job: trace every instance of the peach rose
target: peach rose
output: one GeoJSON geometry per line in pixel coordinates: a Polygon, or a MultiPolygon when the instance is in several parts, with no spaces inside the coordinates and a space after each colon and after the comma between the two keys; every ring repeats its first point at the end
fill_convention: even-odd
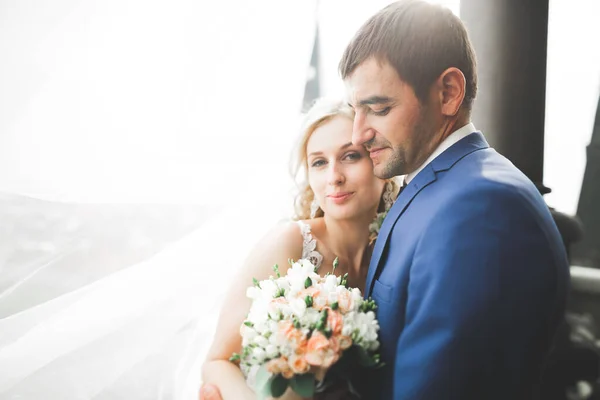
{"type": "Polygon", "coordinates": [[[303,299],[307,296],[311,296],[313,299],[318,296],[320,295],[320,291],[315,287],[310,287],[308,288],[303,290],[299,292],[299,297],[303,299]]]}
{"type": "Polygon", "coordinates": [[[271,373],[274,374],[278,374],[282,373],[283,370],[288,368],[287,358],[286,360],[283,356],[279,358],[270,360],[266,365],[267,370],[271,373]]]}
{"type": "Polygon", "coordinates": [[[341,335],[337,337],[337,338],[339,345],[342,350],[345,350],[352,346],[353,341],[352,340],[350,337],[342,335],[341,335]]]}
{"type": "Polygon", "coordinates": [[[341,314],[328,308],[327,318],[327,322],[329,327],[334,335],[340,334],[342,330],[343,326],[343,319],[341,314]]]}
{"type": "Polygon", "coordinates": [[[339,357],[339,355],[333,351],[331,350],[327,350],[329,351],[326,351],[324,356],[323,358],[322,367],[327,368],[328,368],[336,362],[338,361],[339,357]]]}
{"type": "Polygon", "coordinates": [[[329,338],[329,342],[331,350],[336,353],[339,353],[340,349],[339,341],[338,341],[337,337],[333,336],[329,338]]]}
{"type": "Polygon", "coordinates": [[[315,331],[307,342],[305,360],[310,364],[316,366],[322,365],[326,352],[330,345],[329,341],[320,331],[315,331]]]}
{"type": "Polygon", "coordinates": [[[341,312],[345,314],[351,310],[354,304],[353,299],[350,292],[345,290],[344,291],[340,291],[338,294],[338,305],[341,312]]]}
{"type": "Polygon", "coordinates": [[[278,325],[279,332],[280,332],[287,337],[289,333],[295,329],[293,324],[292,322],[288,320],[283,320],[285,321],[280,321],[278,325]]]}
{"type": "Polygon", "coordinates": [[[281,374],[284,378],[289,379],[293,378],[294,374],[294,373],[291,368],[290,369],[289,366],[286,369],[282,370],[281,374]]]}
{"type": "Polygon", "coordinates": [[[288,340],[300,342],[304,337],[304,335],[301,330],[295,328],[291,321],[285,320],[287,321],[280,321],[278,326],[279,332],[285,336],[288,340]]]}
{"type": "Polygon", "coordinates": [[[289,359],[288,363],[292,371],[296,374],[303,374],[308,372],[310,368],[310,366],[307,362],[304,357],[296,355],[292,355],[289,359]]]}

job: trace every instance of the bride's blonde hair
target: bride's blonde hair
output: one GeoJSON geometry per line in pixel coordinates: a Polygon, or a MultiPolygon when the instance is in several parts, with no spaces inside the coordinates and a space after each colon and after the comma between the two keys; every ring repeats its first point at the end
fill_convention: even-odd
{"type": "MultiPolygon", "coordinates": [[[[307,144],[314,131],[322,125],[336,117],[341,116],[353,121],[355,114],[351,107],[342,101],[325,98],[321,98],[316,100],[313,105],[306,114],[302,124],[300,137],[295,147],[291,160],[290,168],[292,176],[296,182],[297,190],[294,203],[294,220],[302,220],[310,218],[310,210],[311,204],[314,198],[314,193],[310,187],[308,181],[307,144]]],[[[314,217],[322,217],[324,214],[320,207],[314,217]]],[[[397,192],[398,186],[392,178],[393,191],[397,192]]]]}

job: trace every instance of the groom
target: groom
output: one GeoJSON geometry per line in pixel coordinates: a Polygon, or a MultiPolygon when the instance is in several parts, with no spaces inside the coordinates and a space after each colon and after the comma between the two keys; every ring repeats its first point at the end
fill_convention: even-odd
{"type": "Polygon", "coordinates": [[[339,68],[346,85],[349,102],[356,112],[352,141],[368,149],[377,176],[384,179],[404,175],[405,186],[385,220],[375,246],[368,274],[364,295],[373,297],[378,305],[382,358],[387,366],[367,378],[364,399],[478,399],[534,399],[545,360],[564,312],[569,280],[569,271],[564,246],[548,209],[534,185],[509,161],[492,149],[469,119],[477,88],[475,55],[463,23],[447,9],[417,0],[408,0],[390,4],[364,24],[346,49],[339,68]]]}

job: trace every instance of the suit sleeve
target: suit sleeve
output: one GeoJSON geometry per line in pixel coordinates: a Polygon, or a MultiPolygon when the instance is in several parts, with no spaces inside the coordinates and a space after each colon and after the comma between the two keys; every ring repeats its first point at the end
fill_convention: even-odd
{"type": "Polygon", "coordinates": [[[541,229],[532,212],[517,195],[496,190],[461,195],[434,215],[417,247],[411,267],[405,316],[405,327],[397,341],[394,370],[394,399],[452,399],[485,398],[485,390],[491,379],[492,367],[502,355],[502,340],[510,340],[505,334],[504,308],[520,302],[527,302],[526,297],[539,295],[539,299],[523,305],[522,313],[514,318],[525,321],[542,307],[549,294],[547,282],[533,267],[524,272],[525,267],[546,263],[547,244],[541,229]]]}

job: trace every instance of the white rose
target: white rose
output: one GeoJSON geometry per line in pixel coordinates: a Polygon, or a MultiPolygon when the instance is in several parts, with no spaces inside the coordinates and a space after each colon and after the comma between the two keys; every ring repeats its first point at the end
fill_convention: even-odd
{"type": "Polygon", "coordinates": [[[278,291],[278,288],[274,281],[270,280],[265,280],[260,282],[260,286],[262,290],[263,294],[263,298],[267,298],[272,299],[277,291],[278,291]]]}
{"type": "Polygon", "coordinates": [[[244,325],[245,328],[242,337],[243,335],[243,339],[250,342],[255,339],[258,335],[258,333],[253,329],[244,325]]]}
{"type": "Polygon", "coordinates": [[[266,348],[269,344],[269,343],[268,339],[261,335],[257,335],[254,339],[254,343],[256,344],[262,348],[266,348]]]}
{"type": "Polygon", "coordinates": [[[258,299],[253,301],[248,317],[248,321],[249,320],[256,324],[260,321],[266,321],[267,317],[269,302],[271,301],[266,301],[262,299],[258,299]]]}
{"type": "Polygon", "coordinates": [[[313,272],[315,271],[315,267],[309,260],[305,259],[298,260],[300,261],[301,266],[308,274],[313,272]]]}
{"type": "Polygon", "coordinates": [[[268,340],[269,340],[269,344],[275,346],[275,347],[279,347],[284,342],[285,338],[280,332],[276,332],[271,335],[268,340]]]}
{"type": "Polygon", "coordinates": [[[316,309],[312,308],[307,308],[305,313],[303,319],[302,318],[303,325],[309,325],[317,323],[321,317],[321,315],[316,309]]]}
{"type": "Polygon", "coordinates": [[[267,330],[267,321],[261,320],[263,321],[257,321],[254,325],[254,329],[260,334],[264,334],[267,330]]]}
{"type": "Polygon", "coordinates": [[[369,330],[365,335],[365,340],[372,342],[377,340],[377,333],[372,330],[369,330]]]}
{"type": "Polygon", "coordinates": [[[344,325],[342,329],[342,335],[347,336],[351,336],[352,332],[354,331],[354,327],[353,327],[349,325],[344,325]]]}
{"type": "Polygon", "coordinates": [[[372,311],[368,311],[366,314],[366,320],[370,323],[374,322],[376,318],[375,313],[372,311]]]}
{"type": "Polygon", "coordinates": [[[290,291],[295,293],[305,288],[305,282],[309,275],[305,273],[299,268],[291,268],[288,273],[288,279],[290,286],[290,291]]]}
{"type": "Polygon", "coordinates": [[[338,296],[337,292],[333,291],[334,292],[329,292],[328,297],[328,304],[330,304],[330,305],[336,302],[338,302],[338,296]]]}
{"type": "Polygon", "coordinates": [[[261,348],[258,347],[254,348],[252,352],[252,356],[258,363],[262,363],[265,360],[266,356],[266,351],[261,348]]]}
{"type": "Polygon", "coordinates": [[[295,314],[298,318],[302,318],[304,315],[306,311],[306,304],[304,300],[305,299],[298,299],[300,298],[293,300],[290,304],[293,314],[295,314]]]}
{"type": "Polygon", "coordinates": [[[326,305],[327,307],[327,302],[328,298],[323,295],[322,293],[317,296],[317,297],[313,299],[313,307],[317,309],[323,309],[326,305]]]}
{"type": "Polygon", "coordinates": [[[277,346],[270,344],[266,346],[265,350],[268,358],[272,359],[277,357],[279,355],[279,351],[277,347],[277,346]]]}
{"type": "Polygon", "coordinates": [[[288,290],[289,292],[290,286],[289,282],[286,277],[280,277],[282,278],[278,278],[276,281],[277,284],[280,289],[284,289],[287,294],[288,290]]]}
{"type": "Polygon", "coordinates": [[[338,280],[336,276],[332,275],[328,275],[325,279],[325,283],[324,283],[323,287],[326,292],[335,292],[336,288],[338,285],[338,280]]]}
{"type": "Polygon", "coordinates": [[[261,295],[261,290],[254,286],[250,286],[252,287],[248,287],[246,291],[246,297],[247,297],[254,300],[255,299],[259,298],[261,295]]]}
{"type": "Polygon", "coordinates": [[[352,297],[355,301],[356,302],[362,301],[363,299],[363,297],[361,291],[357,288],[353,288],[351,291],[352,297]]]}

